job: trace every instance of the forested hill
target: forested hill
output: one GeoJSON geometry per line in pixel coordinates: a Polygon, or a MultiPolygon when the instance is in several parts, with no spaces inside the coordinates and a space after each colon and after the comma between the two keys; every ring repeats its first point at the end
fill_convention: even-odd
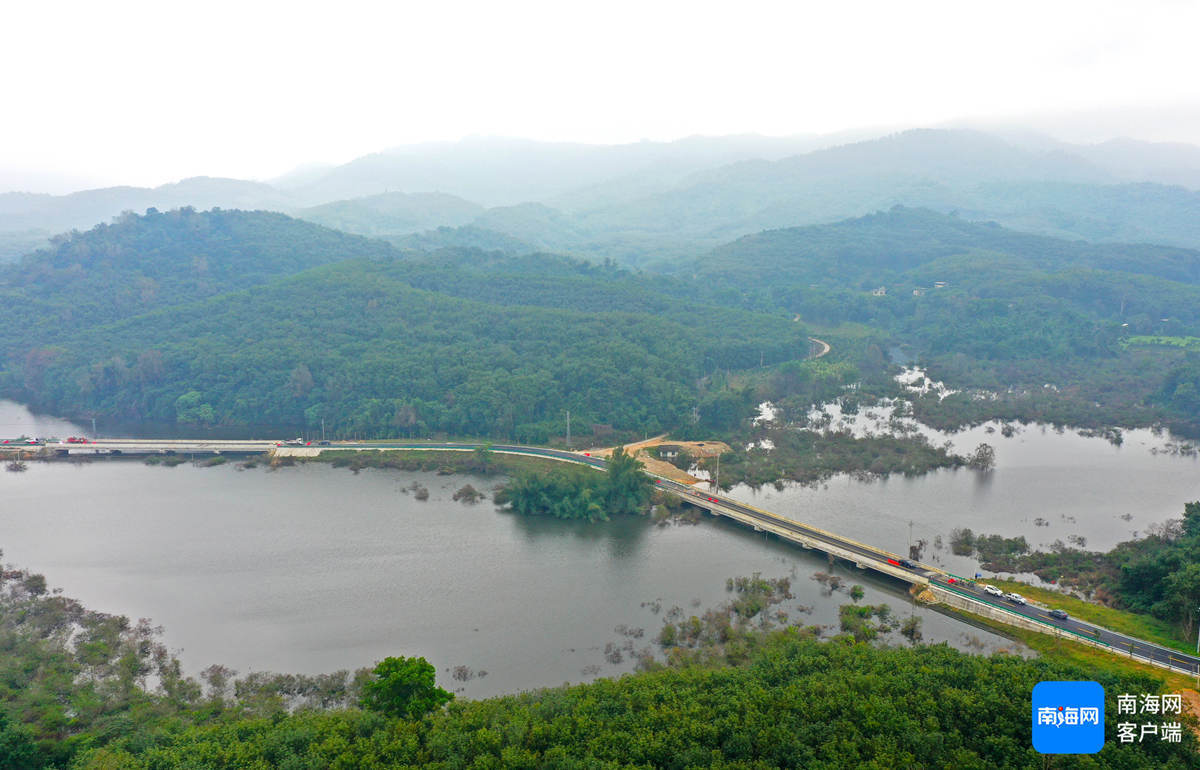
{"type": "Polygon", "coordinates": [[[928,404],[923,418],[947,427],[993,418],[1041,420],[1077,425],[1144,425],[1162,421],[1193,436],[1200,428],[1200,356],[1186,351],[1200,334],[1200,251],[1136,244],[1099,244],[1031,235],[921,209],[899,208],[832,224],[770,231],[738,239],[693,262],[693,273],[718,302],[747,308],[787,311],[813,323],[857,322],[878,330],[919,358],[932,374],[957,388],[979,387],[990,391],[985,399],[966,394],[928,404]],[[1145,339],[1165,339],[1167,344],[1145,344],[1145,339]]]}
{"type": "Polygon", "coordinates": [[[1048,358],[1063,362],[1074,356],[1110,356],[1117,352],[1123,337],[1132,334],[1200,334],[1200,252],[1163,246],[1089,243],[1018,233],[990,223],[974,223],[926,210],[899,208],[833,224],[771,231],[740,239],[710,253],[695,263],[696,276],[728,304],[789,311],[813,322],[857,321],[887,330],[898,339],[931,354],[962,354],[981,359],[1048,358]]]}
{"type": "Polygon", "coordinates": [[[429,230],[442,226],[459,226],[468,224],[485,211],[482,206],[452,195],[437,193],[411,194],[392,192],[350,200],[337,201],[295,211],[295,215],[303,219],[348,232],[369,235],[401,235],[429,230]]]}
{"type": "MultiPolygon", "coordinates": [[[[320,265],[351,258],[393,257],[400,253],[387,243],[347,234],[271,212],[214,209],[205,213],[186,208],[163,213],[151,209],[143,216],[128,214],[112,224],[103,224],[83,233],[70,233],[56,237],[51,247],[26,256],[20,263],[0,267],[0,300],[8,309],[9,323],[0,328],[0,341],[24,344],[61,337],[75,330],[254,285],[320,265]]],[[[8,346],[0,343],[0,354],[8,346]]]]}
{"type": "Polygon", "coordinates": [[[827,283],[833,285],[861,284],[872,289],[898,274],[949,257],[973,251],[988,251],[1014,258],[1029,269],[1048,270],[1083,268],[1128,272],[1190,283],[1200,282],[1200,251],[1162,246],[1097,243],[1048,237],[1014,231],[990,222],[975,222],[925,209],[897,206],[891,210],[829,224],[773,230],[749,235],[717,249],[697,262],[700,273],[745,285],[762,285],[773,282],[827,283]]]}
{"type": "Polygon", "coordinates": [[[690,425],[695,417],[706,429],[723,429],[752,411],[751,394],[725,388],[722,373],[805,358],[810,347],[803,327],[786,316],[715,307],[655,293],[653,279],[634,276],[615,268],[542,255],[513,259],[471,251],[422,263],[389,259],[356,259],[319,267],[263,285],[79,330],[48,348],[31,344],[26,354],[12,357],[0,380],[5,393],[52,413],[194,425],[325,424],[334,435],[423,436],[441,433],[543,442],[562,433],[564,410],[570,409],[577,426],[605,425],[634,434],[690,425]]]}
{"type": "Polygon", "coordinates": [[[755,397],[785,398],[785,392],[758,393],[769,372],[749,372],[807,356],[805,324],[859,323],[829,360],[854,365],[841,376],[887,383],[886,345],[905,345],[951,386],[1045,393],[1049,382],[1074,399],[1069,410],[970,399],[938,401],[944,425],[1003,417],[1130,425],[1173,419],[1200,428],[1200,363],[1182,348],[1129,348],[1131,335],[1200,336],[1200,251],[1158,246],[1084,243],[1030,235],[920,209],[898,208],[829,225],[772,231],[739,239],[695,261],[685,277],[632,273],[611,262],[593,263],[552,255],[449,249],[423,255],[271,213],[230,211],[149,213],[69,237],[0,273],[9,323],[0,327],[0,394],[64,416],[201,425],[326,425],[337,435],[472,435],[537,443],[562,434],[565,409],[585,425],[609,425],[632,436],[650,430],[728,430],[753,411],[755,397]]]}

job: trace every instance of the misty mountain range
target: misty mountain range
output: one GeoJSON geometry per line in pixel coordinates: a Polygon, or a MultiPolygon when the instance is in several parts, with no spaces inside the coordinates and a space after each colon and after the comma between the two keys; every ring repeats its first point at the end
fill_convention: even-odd
{"type": "Polygon", "coordinates": [[[762,230],[835,221],[898,205],[921,206],[975,220],[990,220],[1024,231],[1092,241],[1147,242],[1189,247],[1200,245],[1200,147],[1119,139],[1095,145],[1071,145],[1043,137],[998,135],[972,130],[919,129],[855,142],[851,136],[774,138],[739,136],[601,146],[502,139],[479,139],[411,146],[365,156],[338,167],[299,169],[270,183],[201,177],[153,188],[111,187],[57,196],[14,192],[0,194],[0,260],[10,260],[44,245],[55,233],[91,227],[129,210],[218,207],[277,211],[348,232],[386,239],[399,246],[423,250],[468,245],[511,252],[547,250],[667,269],[729,240],[762,230]]]}

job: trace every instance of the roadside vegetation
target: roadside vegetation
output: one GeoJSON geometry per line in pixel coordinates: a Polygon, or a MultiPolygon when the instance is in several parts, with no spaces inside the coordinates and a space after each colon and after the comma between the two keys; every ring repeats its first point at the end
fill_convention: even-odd
{"type": "MultiPolygon", "coordinates": [[[[1110,608],[1124,612],[1110,617],[1114,622],[1126,625],[1128,632],[1184,650],[1191,648],[1199,630],[1200,608],[1200,502],[1185,503],[1182,519],[1173,520],[1153,529],[1147,537],[1123,542],[1108,552],[1096,552],[1058,542],[1049,552],[1030,552],[1023,538],[1004,539],[997,536],[975,536],[967,530],[956,530],[949,540],[955,553],[976,553],[987,570],[1017,573],[1034,573],[1044,580],[1060,583],[1077,591],[1100,605],[1095,612],[1110,608]]],[[[1111,616],[1097,615],[1097,622],[1110,623],[1098,618],[1111,616]]]]}
{"type": "Polygon", "coordinates": [[[1008,592],[1016,592],[1030,600],[1051,608],[1059,608],[1068,612],[1071,617],[1090,622],[1121,633],[1191,654],[1195,654],[1195,644],[1180,639],[1179,630],[1168,623],[1157,618],[1095,603],[1063,592],[1036,586],[1018,580],[989,579],[982,581],[1008,592]]]}
{"type": "Polygon", "coordinates": [[[308,461],[325,462],[337,468],[347,468],[355,472],[369,468],[446,473],[463,473],[483,476],[510,475],[532,469],[549,471],[562,467],[562,462],[530,456],[520,456],[493,452],[485,445],[470,452],[463,451],[347,450],[323,450],[314,458],[304,458],[308,461]]]}
{"type": "Polygon", "coordinates": [[[585,519],[589,521],[606,521],[612,515],[644,514],[648,512],[654,489],[649,479],[642,471],[642,464],[619,448],[608,458],[607,470],[557,463],[558,467],[543,471],[520,470],[495,496],[495,502],[521,515],[546,515],[564,519],[585,519]]]}
{"type": "Polygon", "coordinates": [[[1070,666],[1085,671],[1101,672],[1116,677],[1145,677],[1158,683],[1145,692],[1179,692],[1196,689],[1196,681],[1194,677],[1171,671],[1064,638],[1052,636],[1035,631],[1005,624],[985,617],[967,613],[950,607],[940,606],[939,611],[973,624],[982,625],[997,634],[1020,642],[1037,653],[1038,659],[1060,665],[1070,666]]]}

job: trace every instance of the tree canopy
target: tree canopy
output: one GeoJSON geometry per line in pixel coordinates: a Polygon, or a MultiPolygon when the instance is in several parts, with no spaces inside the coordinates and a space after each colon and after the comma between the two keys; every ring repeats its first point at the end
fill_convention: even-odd
{"type": "Polygon", "coordinates": [[[362,685],[361,706],[365,709],[396,717],[418,718],[443,706],[454,698],[453,694],[437,686],[435,681],[436,669],[422,657],[387,657],[375,666],[372,672],[372,678],[362,685]]]}

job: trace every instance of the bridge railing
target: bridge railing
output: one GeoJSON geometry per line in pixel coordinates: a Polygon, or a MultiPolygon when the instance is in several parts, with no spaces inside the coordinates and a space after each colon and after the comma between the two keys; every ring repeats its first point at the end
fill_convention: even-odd
{"type": "Polygon", "coordinates": [[[892,553],[871,545],[857,541],[851,538],[833,533],[807,523],[795,521],[771,512],[763,510],[743,502],[736,502],[737,505],[774,520],[800,526],[830,541],[834,544],[841,543],[847,543],[880,556],[885,560],[902,558],[897,554],[892,553]]]}

